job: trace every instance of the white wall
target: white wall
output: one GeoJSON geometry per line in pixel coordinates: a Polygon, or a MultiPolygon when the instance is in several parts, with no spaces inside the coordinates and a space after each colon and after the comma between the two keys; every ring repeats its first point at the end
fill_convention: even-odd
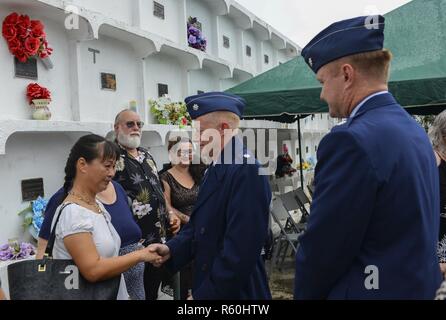
{"type": "Polygon", "coordinates": [[[225,16],[218,16],[219,29],[218,42],[219,50],[219,54],[220,58],[226,60],[235,65],[241,65],[241,37],[242,31],[233,24],[232,20],[225,16]],[[230,47],[226,49],[223,45],[223,36],[229,37],[230,41],[230,47]]]}
{"type": "Polygon", "coordinates": [[[277,50],[277,64],[282,63],[282,64],[288,61],[289,59],[286,55],[284,51],[282,50],[277,50]]]}
{"type": "Polygon", "coordinates": [[[272,45],[269,41],[264,41],[263,44],[263,51],[261,57],[262,72],[269,70],[275,66],[276,66],[274,54],[275,50],[272,45]],[[267,65],[265,62],[264,55],[268,55],[269,59],[269,63],[267,65]]]}
{"type": "Polygon", "coordinates": [[[147,72],[146,77],[147,81],[145,85],[145,90],[147,99],[158,99],[158,83],[167,84],[169,93],[168,94],[173,101],[180,101],[184,98],[186,91],[185,89],[186,75],[185,69],[181,65],[176,59],[163,55],[158,54],[149,57],[145,59],[146,63],[146,70],[147,72]]]}
{"type": "Polygon", "coordinates": [[[22,226],[23,218],[16,214],[27,206],[29,202],[23,203],[21,192],[21,180],[37,178],[43,178],[44,184],[45,198],[48,198],[63,185],[65,163],[70,149],[75,140],[67,135],[59,133],[30,133],[26,134],[22,133],[11,136],[7,143],[6,150],[7,154],[0,157],[0,170],[3,183],[0,194],[0,243],[5,243],[8,239],[23,235],[27,241],[28,233],[24,233],[22,226]]]}
{"type": "MultiPolygon", "coordinates": [[[[69,79],[69,75],[67,71],[68,55],[68,44],[64,29],[60,28],[60,25],[48,19],[43,19],[29,11],[21,9],[20,12],[30,15],[31,19],[40,19],[44,24],[50,46],[54,49],[51,59],[54,65],[53,69],[47,70],[39,59],[37,62],[38,72],[38,80],[32,80],[14,77],[14,59],[7,46],[5,39],[1,36],[0,43],[0,60],[1,66],[0,79],[2,95],[0,109],[0,119],[31,119],[32,110],[29,105],[26,98],[26,88],[28,84],[35,82],[49,89],[52,94],[52,101],[49,106],[53,115],[52,120],[71,120],[72,118],[70,102],[71,94],[69,79]]],[[[4,7],[0,4],[0,20],[2,21],[13,10],[4,7]]]]}
{"type": "Polygon", "coordinates": [[[181,1],[175,0],[155,0],[164,6],[165,19],[164,20],[153,15],[153,0],[144,0],[140,2],[141,4],[140,10],[141,20],[141,28],[148,31],[168,39],[175,42],[185,45],[187,40],[186,38],[185,40],[187,24],[184,24],[183,29],[180,29],[180,24],[184,23],[184,18],[181,13],[180,6],[181,1]],[[180,30],[184,31],[180,34],[180,30]]]}
{"type": "Polygon", "coordinates": [[[128,44],[103,36],[98,40],[81,43],[81,54],[80,95],[80,111],[81,121],[113,121],[117,113],[123,109],[129,107],[130,100],[137,100],[140,105],[142,101],[138,101],[139,95],[137,84],[138,70],[138,66],[134,51],[128,44]],[[101,72],[116,74],[117,87],[116,91],[101,90],[101,80],[100,76],[101,72]],[[96,64],[93,63],[93,55],[87,48],[93,48],[99,50],[101,53],[96,55],[96,64]]]}
{"type": "Polygon", "coordinates": [[[133,23],[133,8],[135,4],[135,0],[111,0],[72,0],[72,4],[94,11],[99,12],[105,16],[124,22],[127,24],[132,25],[133,23]]]}
{"type": "Polygon", "coordinates": [[[244,43],[242,48],[243,52],[242,51],[244,62],[244,66],[243,64],[244,69],[248,71],[253,74],[257,74],[257,62],[258,54],[257,52],[258,48],[257,41],[253,32],[248,30],[244,32],[243,37],[244,35],[244,43]],[[250,57],[246,55],[246,47],[247,45],[251,47],[251,57],[250,57]]]}
{"type": "Polygon", "coordinates": [[[216,17],[212,13],[210,9],[204,3],[199,0],[186,0],[186,19],[190,17],[196,17],[202,25],[202,32],[203,36],[207,39],[207,48],[206,52],[213,55],[217,55],[216,50],[213,39],[216,33],[215,27],[216,21],[216,17]]]}
{"type": "Polygon", "coordinates": [[[241,83],[241,81],[240,80],[236,78],[231,78],[233,79],[224,79],[220,80],[220,82],[221,90],[224,91],[233,87],[241,83]]]}
{"type": "Polygon", "coordinates": [[[189,71],[189,82],[188,95],[195,95],[199,90],[204,92],[217,91],[219,90],[219,81],[216,76],[213,75],[211,70],[207,69],[206,67],[201,70],[195,70],[189,71]]]}

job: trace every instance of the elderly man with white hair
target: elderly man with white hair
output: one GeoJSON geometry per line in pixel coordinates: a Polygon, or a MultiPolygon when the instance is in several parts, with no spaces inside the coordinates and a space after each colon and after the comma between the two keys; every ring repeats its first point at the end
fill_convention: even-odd
{"type": "MultiPolygon", "coordinates": [[[[114,127],[117,142],[121,151],[121,155],[119,160],[116,165],[116,173],[114,180],[118,181],[123,187],[130,199],[135,219],[141,229],[144,240],[144,245],[148,245],[154,243],[160,243],[170,229],[173,233],[177,232],[180,226],[180,220],[174,215],[169,216],[170,226],[160,222],[160,217],[164,217],[168,214],[166,211],[166,205],[160,180],[159,179],[156,165],[151,154],[145,149],[140,147],[141,141],[142,128],[144,124],[137,113],[131,110],[123,110],[116,117],[114,127]]],[[[145,264],[144,285],[146,296],[146,300],[156,300],[158,296],[158,291],[162,278],[162,271],[154,267],[150,264],[145,264]]]]}

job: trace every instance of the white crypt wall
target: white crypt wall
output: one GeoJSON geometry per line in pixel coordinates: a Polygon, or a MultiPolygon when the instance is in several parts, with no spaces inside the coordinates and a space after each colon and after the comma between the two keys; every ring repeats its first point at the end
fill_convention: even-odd
{"type": "Polygon", "coordinates": [[[160,54],[156,54],[148,57],[145,60],[146,67],[145,68],[146,72],[145,77],[146,81],[145,86],[146,95],[150,98],[154,99],[158,99],[158,84],[168,84],[168,94],[173,101],[181,101],[186,94],[186,89],[187,80],[185,67],[176,58],[160,54]]]}
{"type": "Polygon", "coordinates": [[[132,47],[128,44],[102,35],[99,40],[84,42],[80,43],[80,60],[81,64],[80,73],[80,107],[81,121],[113,121],[117,113],[122,110],[129,107],[129,101],[136,100],[140,106],[142,101],[139,101],[138,79],[138,68],[140,68],[136,55],[132,47]],[[116,91],[101,89],[100,73],[111,73],[116,75],[116,91]],[[93,60],[93,54],[87,50],[90,48],[101,51],[96,56],[96,64],[93,60]]]}
{"type": "Polygon", "coordinates": [[[188,71],[189,81],[189,86],[188,95],[194,95],[201,91],[206,92],[218,90],[220,86],[219,82],[215,76],[213,75],[212,71],[205,67],[200,70],[192,70],[188,71]]]}
{"type": "Polygon", "coordinates": [[[21,180],[37,178],[43,177],[45,196],[48,198],[62,186],[64,175],[64,167],[69,150],[77,137],[66,135],[62,133],[17,133],[10,137],[6,146],[7,154],[0,156],[0,169],[2,180],[0,202],[0,242],[5,243],[8,239],[16,237],[23,234],[27,235],[29,234],[22,229],[23,217],[17,215],[18,212],[26,207],[30,202],[22,203],[21,192],[21,180]]]}
{"type": "Polygon", "coordinates": [[[244,68],[253,74],[255,74],[257,70],[257,63],[259,56],[258,52],[259,52],[258,44],[252,31],[248,31],[243,34],[244,41],[243,50],[242,48],[243,54],[242,52],[244,63],[244,68]],[[248,56],[246,52],[246,46],[249,46],[251,51],[251,56],[248,56]]]}
{"type": "MultiPolygon", "coordinates": [[[[83,7],[95,12],[99,12],[104,15],[126,23],[132,26],[133,22],[133,17],[134,7],[136,3],[136,0],[120,0],[116,1],[98,0],[67,0],[78,7],[83,7]]],[[[150,1],[146,1],[147,3],[150,1]]]]}
{"type": "Polygon", "coordinates": [[[221,58],[232,62],[241,61],[241,37],[242,31],[236,27],[232,21],[228,17],[224,16],[218,16],[217,18],[220,26],[219,30],[218,39],[218,51],[221,58]],[[224,47],[223,36],[229,38],[229,48],[224,47]]]}
{"type": "MultiPolygon", "coordinates": [[[[45,29],[51,42],[51,46],[57,49],[51,57],[54,64],[54,68],[48,71],[41,62],[37,60],[38,74],[38,80],[32,80],[14,77],[14,59],[8,50],[6,42],[2,37],[0,40],[0,59],[1,67],[0,78],[2,97],[2,111],[0,114],[0,119],[30,119],[30,108],[26,101],[26,88],[28,84],[36,82],[48,88],[57,88],[57,90],[52,90],[52,103],[50,104],[54,120],[72,120],[71,103],[71,87],[69,77],[69,46],[67,37],[64,29],[54,21],[45,18],[45,29]]],[[[0,22],[11,12],[0,5],[0,22]]],[[[39,16],[34,14],[33,19],[39,19],[39,16]]]]}
{"type": "Polygon", "coordinates": [[[180,5],[183,1],[173,0],[158,0],[156,1],[164,6],[165,17],[164,20],[153,15],[153,1],[139,0],[140,6],[139,12],[140,16],[140,25],[141,29],[154,33],[171,41],[185,45],[187,42],[186,36],[187,32],[185,21],[180,5]]]}

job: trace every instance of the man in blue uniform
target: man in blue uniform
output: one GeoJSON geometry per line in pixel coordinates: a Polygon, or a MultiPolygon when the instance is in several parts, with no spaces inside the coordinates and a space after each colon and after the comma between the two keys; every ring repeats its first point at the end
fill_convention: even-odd
{"type": "Polygon", "coordinates": [[[193,213],[190,221],[179,234],[165,245],[158,244],[152,245],[153,250],[170,259],[167,264],[172,270],[179,270],[193,259],[194,263],[192,299],[259,299],[263,300],[271,298],[261,252],[267,238],[268,221],[271,196],[269,184],[265,176],[259,174],[259,166],[253,155],[244,148],[241,141],[232,131],[238,128],[245,104],[244,100],[236,96],[220,92],[211,92],[186,98],[187,107],[192,119],[195,119],[201,134],[201,150],[207,152],[212,162],[204,177],[193,213]]]}
{"type": "Polygon", "coordinates": [[[328,103],[330,116],[347,119],[346,123],[337,126],[320,142],[315,177],[315,191],[307,231],[301,238],[301,243],[296,256],[295,299],[433,299],[440,284],[440,272],[435,249],[439,225],[439,199],[438,170],[429,140],[423,129],[413,120],[388,91],[387,86],[391,53],[383,48],[384,32],[384,17],[360,17],[334,23],[319,34],[303,49],[302,55],[322,85],[321,99],[328,103]]]}

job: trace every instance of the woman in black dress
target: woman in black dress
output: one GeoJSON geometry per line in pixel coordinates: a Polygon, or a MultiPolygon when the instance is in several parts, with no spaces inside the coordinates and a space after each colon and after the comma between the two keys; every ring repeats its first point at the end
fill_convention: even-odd
{"type": "MultiPolygon", "coordinates": [[[[193,148],[190,140],[179,139],[169,142],[168,149],[172,167],[160,175],[161,180],[163,183],[167,209],[171,213],[175,214],[179,217],[182,226],[188,223],[198,196],[199,187],[206,168],[204,165],[192,164],[192,156],[193,148]]],[[[180,295],[181,299],[187,299],[192,289],[192,265],[189,265],[180,271],[180,295]]]]}

